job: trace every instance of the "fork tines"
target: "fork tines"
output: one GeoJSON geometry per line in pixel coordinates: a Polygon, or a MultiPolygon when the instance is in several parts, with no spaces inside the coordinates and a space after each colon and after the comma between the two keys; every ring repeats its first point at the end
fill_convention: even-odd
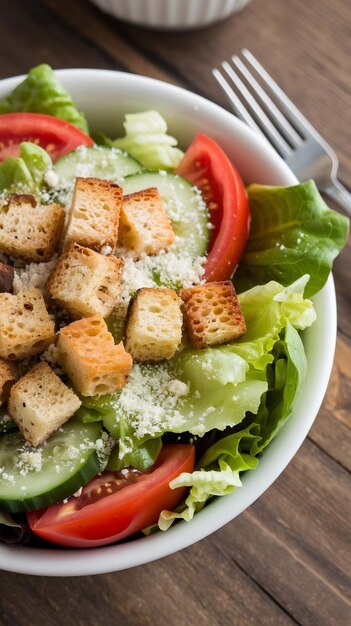
{"type": "Polygon", "coordinates": [[[264,135],[282,156],[286,158],[295,149],[305,141],[309,133],[316,132],[301,113],[289,99],[252,54],[248,50],[242,49],[242,59],[236,55],[231,56],[231,64],[224,60],[222,64],[222,72],[217,69],[213,69],[213,74],[225,92],[237,115],[250,126],[264,135]]]}

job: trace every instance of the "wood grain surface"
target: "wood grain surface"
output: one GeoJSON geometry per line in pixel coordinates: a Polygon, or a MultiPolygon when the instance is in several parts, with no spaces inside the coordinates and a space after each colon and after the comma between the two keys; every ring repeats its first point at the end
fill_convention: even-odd
{"type": "MultiPolygon", "coordinates": [[[[105,575],[66,579],[37,577],[0,573],[0,626],[96,626],[108,624],[126,626],[187,626],[193,624],[204,626],[275,626],[297,624],[305,626],[347,626],[351,624],[350,550],[351,350],[351,251],[349,245],[335,263],[334,272],[338,303],[338,336],[334,367],[327,394],[318,416],[303,446],[285,471],[269,490],[249,509],[218,532],[188,549],[156,562],[127,571],[105,575]]],[[[226,107],[226,101],[218,90],[210,69],[243,47],[249,48],[262,62],[298,106],[334,147],[340,158],[340,177],[351,188],[351,4],[346,0],[253,0],[242,12],[215,26],[195,32],[157,32],[127,25],[104,14],[86,0],[45,0],[33,2],[22,0],[1,1],[2,17],[0,24],[0,78],[25,72],[34,65],[45,61],[55,67],[87,67],[117,69],[143,74],[186,87],[226,107]]]]}

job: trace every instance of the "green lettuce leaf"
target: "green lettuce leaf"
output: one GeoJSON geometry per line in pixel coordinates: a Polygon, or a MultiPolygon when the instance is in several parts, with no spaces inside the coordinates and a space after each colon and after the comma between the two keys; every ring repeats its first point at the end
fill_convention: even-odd
{"type": "Polygon", "coordinates": [[[103,425],[110,434],[114,437],[116,444],[110,455],[107,467],[108,470],[115,471],[131,466],[141,471],[145,471],[151,467],[155,462],[162,446],[162,442],[161,437],[154,437],[150,435],[140,438],[137,437],[134,430],[123,416],[116,419],[116,414],[115,405],[118,394],[112,394],[90,397],[82,396],[78,394],[82,402],[81,406],[74,415],[84,423],[98,421],[102,421],[103,425]]]}
{"type": "Polygon", "coordinates": [[[45,172],[52,167],[52,161],[48,153],[42,147],[30,142],[22,142],[19,149],[20,153],[18,158],[9,157],[0,164],[0,192],[13,193],[29,193],[38,196],[43,186],[45,172]]]}
{"type": "Polygon", "coordinates": [[[87,407],[82,404],[80,408],[76,411],[75,416],[79,420],[84,423],[90,423],[100,421],[102,421],[103,417],[103,413],[98,410],[96,410],[87,407]]]}
{"type": "Polygon", "coordinates": [[[346,217],[330,209],[323,200],[313,181],[289,187],[273,187],[254,184],[249,186],[248,190],[252,220],[249,240],[234,279],[235,285],[238,292],[244,291],[258,284],[264,284],[272,279],[286,286],[308,272],[310,280],[306,288],[306,296],[310,297],[319,291],[325,283],[331,270],[333,260],[344,246],[347,240],[349,221],[346,217]]]}
{"type": "Polygon", "coordinates": [[[299,334],[289,322],[282,333],[281,337],[276,343],[272,351],[274,361],[267,366],[268,391],[263,394],[257,414],[250,416],[246,419],[252,420],[255,425],[256,431],[260,435],[260,439],[256,439],[251,442],[244,440],[241,445],[243,450],[254,455],[259,454],[272,440],[290,416],[302,391],[307,369],[307,363],[303,344],[299,334]]]}
{"type": "MultiPolygon", "coordinates": [[[[200,436],[213,429],[223,430],[241,423],[248,412],[257,413],[263,392],[267,391],[266,365],[274,359],[272,350],[281,332],[289,322],[295,328],[302,329],[310,325],[315,318],[312,302],[303,298],[303,292],[308,276],[287,287],[272,282],[262,287],[256,287],[240,296],[241,304],[247,323],[248,332],[243,339],[228,345],[195,351],[185,346],[172,360],[155,364],[135,364],[130,372],[128,385],[112,396],[105,407],[103,421],[104,425],[119,442],[121,456],[131,452],[149,439],[158,437],[167,432],[180,433],[186,432],[200,436]]],[[[99,397],[97,403],[106,402],[99,397]]],[[[95,409],[91,402],[88,408],[95,409]]]]}
{"type": "Polygon", "coordinates": [[[281,336],[274,346],[272,352],[273,362],[267,365],[268,391],[263,394],[257,415],[248,414],[244,421],[246,424],[244,428],[219,440],[208,449],[200,460],[194,473],[183,473],[170,483],[171,488],[188,487],[190,491],[186,499],[175,512],[161,511],[158,523],[160,530],[166,530],[177,519],[191,520],[195,513],[203,508],[205,502],[214,496],[226,495],[241,485],[240,472],[255,469],[259,460],[259,454],[273,439],[289,417],[301,393],[307,369],[306,360],[303,344],[298,332],[288,321],[286,327],[281,333],[281,336]]]}
{"type": "Polygon", "coordinates": [[[264,373],[250,367],[246,361],[232,351],[229,347],[224,346],[199,351],[183,350],[173,361],[176,378],[188,386],[189,392],[186,396],[179,398],[176,404],[176,411],[182,416],[179,425],[169,429],[175,432],[188,432],[201,436],[214,428],[222,431],[228,426],[234,426],[243,420],[247,411],[256,412],[262,395],[267,388],[267,384],[264,373]]]}
{"type": "Polygon", "coordinates": [[[80,399],[82,403],[82,409],[84,409],[81,414],[82,421],[84,421],[84,414],[87,414],[86,421],[97,421],[97,419],[89,419],[89,414],[93,415],[94,412],[99,414],[101,420],[106,416],[110,415],[114,415],[114,410],[113,405],[115,397],[113,394],[109,394],[97,396],[83,396],[75,390],[80,399]]]}
{"type": "Polygon", "coordinates": [[[26,523],[19,523],[13,519],[11,515],[4,512],[0,512],[0,543],[11,544],[22,544],[26,543],[29,539],[31,535],[31,531],[26,523]]]}
{"type": "Polygon", "coordinates": [[[129,453],[125,453],[124,455],[120,455],[119,445],[117,444],[110,456],[107,466],[107,470],[113,471],[117,471],[129,466],[143,472],[147,470],[154,465],[161,450],[162,446],[162,440],[160,436],[155,438],[149,439],[129,453]]]}
{"type": "Polygon", "coordinates": [[[315,315],[312,303],[302,296],[309,276],[304,276],[286,288],[273,281],[261,287],[256,287],[240,295],[240,302],[246,319],[248,330],[244,338],[232,344],[196,351],[185,347],[170,361],[153,365],[141,364],[134,365],[127,386],[112,396],[83,399],[84,405],[91,411],[101,411],[104,426],[119,442],[110,459],[110,468],[119,469],[129,464],[143,469],[157,457],[161,435],[169,431],[176,433],[188,432],[200,436],[213,429],[241,428],[213,444],[202,457],[193,473],[184,473],[171,482],[171,488],[188,487],[190,491],[184,503],[175,512],[163,511],[159,520],[160,529],[165,529],[177,518],[190,520],[196,511],[200,510],[210,497],[228,494],[241,484],[240,472],[256,468],[259,454],[274,437],[290,415],[300,394],[306,372],[306,361],[303,345],[298,332],[313,323],[315,315]]]}
{"type": "Polygon", "coordinates": [[[222,430],[229,425],[234,425],[242,421],[247,410],[256,412],[262,395],[267,388],[264,372],[256,371],[244,363],[238,370],[239,374],[237,378],[233,375],[233,382],[222,384],[216,381],[216,372],[224,369],[216,369],[223,358],[224,366],[228,367],[228,357],[235,367],[241,357],[223,351],[214,349],[198,354],[184,350],[176,361],[152,365],[135,364],[130,372],[128,385],[115,395],[114,404],[115,415],[103,418],[104,425],[118,440],[123,453],[130,452],[136,447],[150,438],[158,437],[167,432],[179,433],[188,432],[201,436],[214,428],[222,430]],[[174,385],[183,387],[186,392],[180,396],[172,390],[174,385]]]}
{"type": "MultiPolygon", "coordinates": [[[[154,169],[159,169],[172,170],[177,167],[184,154],[180,149],[176,148],[177,140],[167,134],[167,125],[165,121],[159,113],[155,111],[147,111],[142,113],[128,114],[125,117],[124,127],[126,133],[125,137],[119,138],[113,141],[109,142],[109,145],[116,147],[128,153],[146,167],[154,169]]],[[[104,141],[106,145],[106,137],[104,141]]]]}
{"type": "Polygon", "coordinates": [[[88,126],[84,114],[77,110],[70,96],[61,84],[57,79],[51,67],[46,64],[41,64],[31,69],[24,81],[17,86],[10,95],[0,100],[0,114],[15,112],[31,112],[47,114],[67,121],[80,128],[88,134],[88,126]]]}
{"type": "Polygon", "coordinates": [[[288,320],[296,329],[302,330],[311,325],[316,320],[316,314],[312,302],[303,295],[310,276],[304,275],[286,288],[273,280],[262,286],[257,286],[239,295],[240,304],[247,326],[247,333],[230,347],[233,351],[255,367],[262,370],[272,359],[271,351],[281,331],[286,325],[288,320]]]}
{"type": "Polygon", "coordinates": [[[175,519],[191,520],[196,512],[202,509],[208,499],[214,496],[222,496],[232,492],[237,487],[241,487],[240,472],[256,468],[258,461],[255,457],[240,450],[240,440],[256,441],[257,436],[254,431],[256,427],[251,425],[244,429],[220,440],[211,446],[200,460],[196,469],[191,473],[183,473],[170,483],[170,488],[189,487],[190,491],[184,503],[174,512],[166,511],[161,512],[158,523],[160,530],[167,530],[175,519]]]}

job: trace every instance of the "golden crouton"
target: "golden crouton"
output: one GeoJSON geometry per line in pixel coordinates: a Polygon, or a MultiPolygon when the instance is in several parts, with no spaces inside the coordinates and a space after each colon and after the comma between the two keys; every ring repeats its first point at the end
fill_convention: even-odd
{"type": "Polygon", "coordinates": [[[0,293],[0,357],[9,360],[24,359],[40,353],[46,349],[54,339],[55,333],[54,322],[48,314],[42,294],[38,289],[32,289],[14,295],[6,293],[0,293]]]}
{"type": "Polygon", "coordinates": [[[11,292],[14,278],[14,268],[11,266],[0,262],[0,293],[11,292]]]}
{"type": "Polygon", "coordinates": [[[74,244],[58,260],[50,274],[46,287],[49,294],[54,299],[75,318],[94,315],[98,313],[106,317],[112,312],[120,289],[120,281],[123,268],[123,261],[113,256],[105,256],[85,247],[74,244]]]}
{"type": "Polygon", "coordinates": [[[181,341],[182,331],[182,316],[179,299],[175,291],[169,289],[155,288],[141,288],[131,305],[128,317],[126,333],[126,349],[136,361],[158,361],[164,359],[170,359],[175,353],[181,341]]]}
{"type": "Polygon", "coordinates": [[[132,366],[132,357],[125,350],[122,342],[115,346],[112,334],[108,330],[106,323],[100,314],[73,322],[61,329],[58,342],[58,360],[76,388],[84,396],[91,396],[112,393],[126,385],[128,374],[132,366]]]}
{"type": "Polygon", "coordinates": [[[44,205],[39,205],[33,195],[12,195],[7,198],[7,203],[0,208],[0,251],[9,256],[35,262],[49,261],[53,254],[61,233],[64,221],[64,210],[58,204],[44,205]]]}
{"type": "Polygon", "coordinates": [[[77,177],[64,244],[64,248],[69,247],[74,242],[98,251],[104,246],[108,246],[114,251],[117,243],[120,214],[122,202],[122,189],[116,184],[107,180],[92,178],[83,178],[77,177]]]}
{"type": "Polygon", "coordinates": [[[190,341],[195,348],[204,348],[208,346],[221,344],[236,340],[246,332],[246,326],[234,288],[230,281],[208,283],[181,290],[180,295],[183,301],[183,308],[190,341]]]}
{"type": "Polygon", "coordinates": [[[163,199],[156,188],[151,188],[128,195],[124,196],[120,219],[119,242],[126,248],[134,250],[136,254],[145,253],[148,255],[154,255],[171,245],[174,240],[174,233],[172,227],[171,221],[165,210],[163,199]]]}
{"type": "Polygon", "coordinates": [[[42,362],[30,370],[26,375],[21,378],[11,388],[8,406],[8,411],[11,417],[18,426],[25,439],[33,446],[37,446],[42,443],[54,432],[59,428],[77,411],[81,404],[80,400],[72,390],[64,384],[61,380],[52,370],[47,363],[42,362]]]}
{"type": "Polygon", "coordinates": [[[0,406],[6,403],[9,395],[10,389],[18,377],[18,373],[16,365],[13,363],[0,359],[0,406]]]}

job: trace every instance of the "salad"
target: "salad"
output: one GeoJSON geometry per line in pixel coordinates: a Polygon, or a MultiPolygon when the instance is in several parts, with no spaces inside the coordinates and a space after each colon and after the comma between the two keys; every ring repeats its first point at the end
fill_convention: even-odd
{"type": "Polygon", "coordinates": [[[137,533],[165,530],[178,519],[189,520],[214,497],[227,494],[241,486],[240,473],[255,469],[263,452],[291,414],[305,382],[306,362],[301,332],[316,320],[311,297],[325,285],[334,259],[347,241],[348,220],[327,207],[312,181],[286,188],[245,184],[218,144],[205,134],[198,134],[183,154],[174,138],[168,135],[166,123],[155,110],[125,115],[125,136],[111,139],[100,132],[91,135],[87,122],[47,64],[32,69],[25,80],[0,103],[0,540],[42,546],[47,542],[74,547],[94,547],[122,540],[137,533]]]}

